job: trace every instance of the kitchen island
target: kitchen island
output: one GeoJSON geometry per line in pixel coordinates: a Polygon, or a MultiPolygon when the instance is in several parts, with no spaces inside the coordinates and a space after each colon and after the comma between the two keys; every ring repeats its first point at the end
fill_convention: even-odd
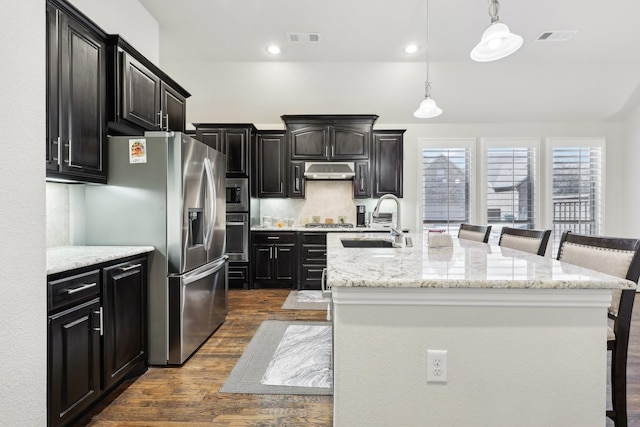
{"type": "Polygon", "coordinates": [[[611,289],[635,288],[635,283],[557,261],[493,245],[453,239],[453,247],[429,248],[422,234],[409,234],[414,246],[394,248],[344,248],[340,239],[379,239],[380,235],[354,234],[334,234],[327,237],[327,285],[332,289],[334,337],[334,425],[401,426],[494,426],[499,425],[584,427],[605,425],[607,358],[606,350],[607,312],[611,289]],[[446,382],[428,382],[427,350],[445,350],[446,382]]]}

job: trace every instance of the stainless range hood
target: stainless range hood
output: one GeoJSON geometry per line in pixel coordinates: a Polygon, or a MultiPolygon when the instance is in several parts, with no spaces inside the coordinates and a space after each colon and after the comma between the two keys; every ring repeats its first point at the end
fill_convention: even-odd
{"type": "Polygon", "coordinates": [[[305,162],[305,170],[304,175],[306,179],[329,180],[347,180],[352,179],[355,175],[354,162],[305,162]]]}

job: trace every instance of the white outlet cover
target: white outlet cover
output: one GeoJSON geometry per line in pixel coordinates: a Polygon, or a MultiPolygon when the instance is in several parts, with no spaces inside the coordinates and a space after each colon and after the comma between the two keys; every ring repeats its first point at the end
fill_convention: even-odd
{"type": "Polygon", "coordinates": [[[427,350],[427,383],[447,383],[448,372],[447,359],[447,350],[427,350]]]}

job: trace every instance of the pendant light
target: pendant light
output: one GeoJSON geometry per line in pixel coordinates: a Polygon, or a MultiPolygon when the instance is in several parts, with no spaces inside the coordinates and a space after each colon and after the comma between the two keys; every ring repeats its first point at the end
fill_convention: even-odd
{"type": "Polygon", "coordinates": [[[430,30],[429,25],[430,16],[429,7],[429,0],[427,0],[427,39],[426,54],[427,76],[425,87],[425,99],[420,104],[418,109],[412,114],[417,118],[430,118],[437,117],[444,111],[438,107],[435,102],[430,96],[431,83],[429,79],[429,53],[430,45],[429,34],[430,30]]]}
{"type": "Polygon", "coordinates": [[[491,24],[484,32],[480,41],[476,47],[472,50],[470,55],[473,60],[480,62],[487,62],[500,59],[512,54],[522,46],[523,40],[521,36],[511,33],[507,26],[499,21],[498,13],[499,9],[499,0],[490,0],[489,13],[491,17],[491,24]]]}

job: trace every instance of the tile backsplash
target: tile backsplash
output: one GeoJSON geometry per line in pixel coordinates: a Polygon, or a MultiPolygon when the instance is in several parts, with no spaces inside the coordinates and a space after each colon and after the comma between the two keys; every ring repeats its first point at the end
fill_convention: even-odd
{"type": "Polygon", "coordinates": [[[339,216],[346,216],[345,222],[356,224],[356,205],[367,205],[367,213],[373,210],[376,201],[371,199],[353,199],[352,181],[318,181],[308,180],[306,184],[306,199],[260,199],[260,210],[261,216],[270,216],[276,218],[292,218],[295,224],[301,224],[312,221],[312,216],[319,216],[322,223],[328,218],[332,218],[337,224],[339,216]]]}
{"type": "Polygon", "coordinates": [[[69,196],[68,185],[48,182],[46,184],[46,248],[62,246],[68,246],[70,243],[69,220],[69,196]]]}
{"type": "Polygon", "coordinates": [[[46,244],[47,248],[73,245],[81,245],[85,243],[84,232],[84,185],[80,184],[70,184],[46,182],[46,244]]]}

